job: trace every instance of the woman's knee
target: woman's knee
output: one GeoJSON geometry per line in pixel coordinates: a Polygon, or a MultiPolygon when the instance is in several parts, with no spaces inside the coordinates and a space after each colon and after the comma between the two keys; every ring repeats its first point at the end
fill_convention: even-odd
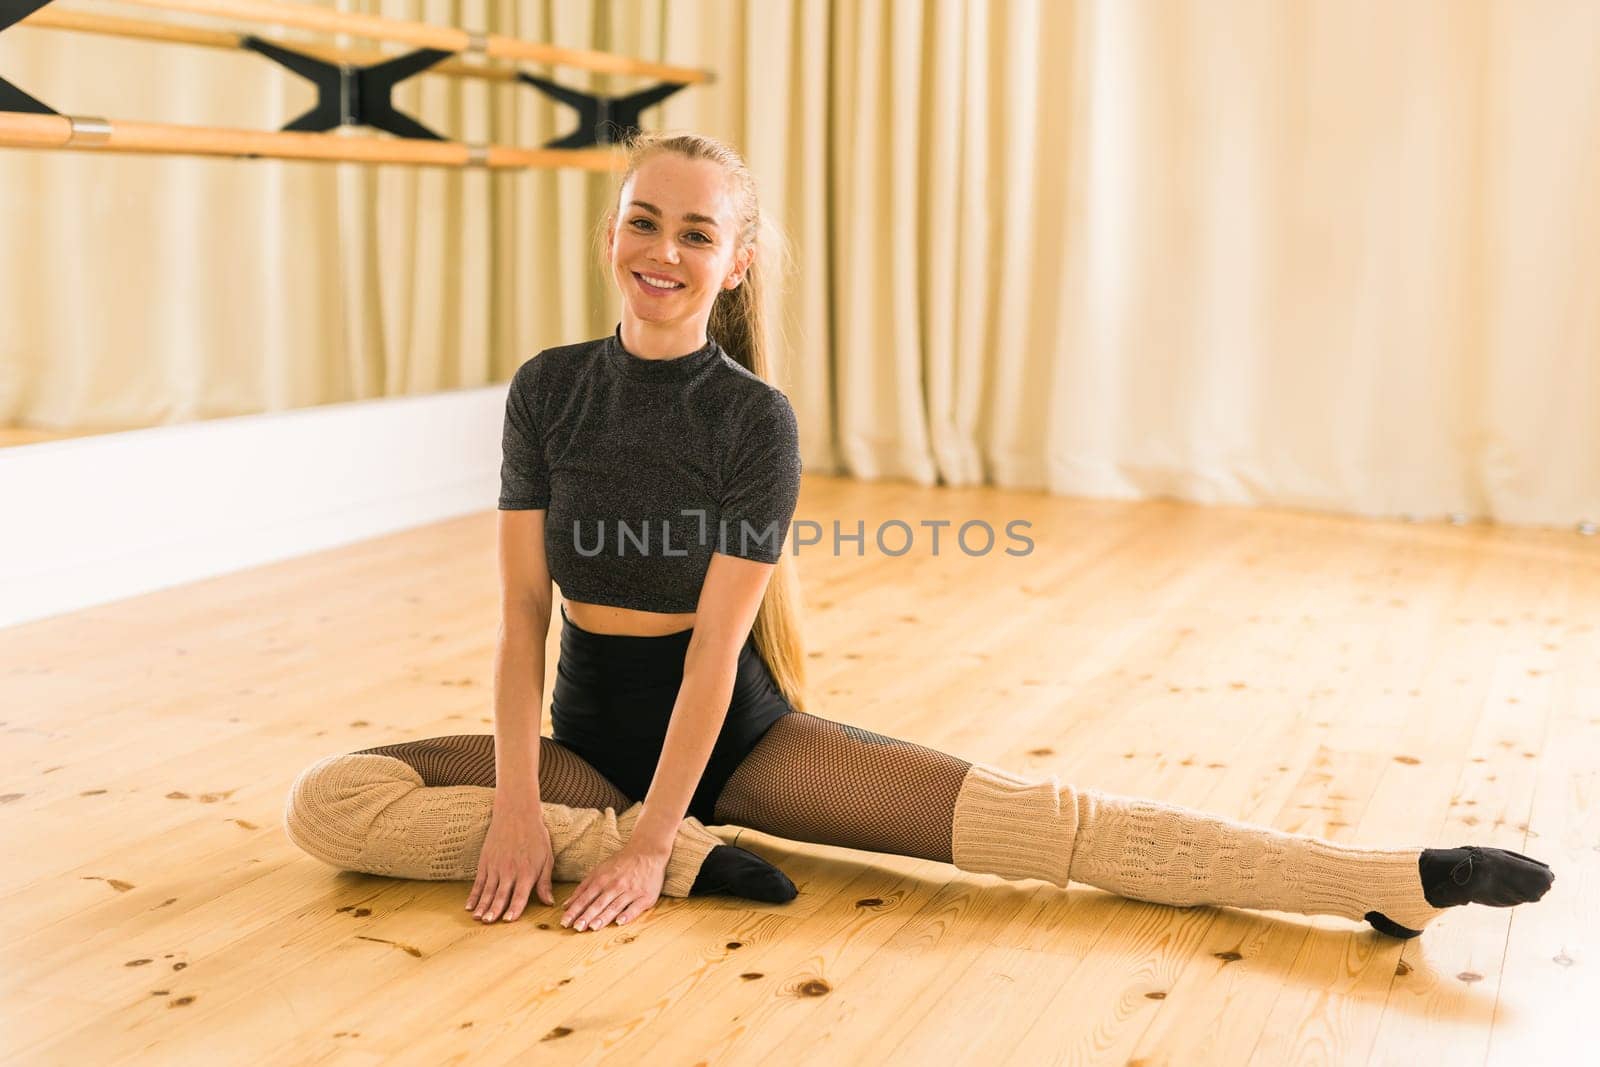
{"type": "Polygon", "coordinates": [[[285,829],[290,840],[309,855],[343,869],[351,868],[360,854],[373,822],[388,806],[424,784],[420,775],[406,763],[391,756],[359,753],[330,756],[304,769],[290,788],[285,810],[285,829]]]}

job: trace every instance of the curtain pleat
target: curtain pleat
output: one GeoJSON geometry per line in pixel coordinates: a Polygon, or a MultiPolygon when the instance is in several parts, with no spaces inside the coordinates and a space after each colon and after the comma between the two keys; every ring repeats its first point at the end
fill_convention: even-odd
{"type": "MultiPolygon", "coordinates": [[[[645,116],[651,128],[698,130],[731,141],[749,159],[773,224],[770,297],[780,382],[796,403],[806,469],[931,484],[986,484],[1074,495],[1299,507],[1378,516],[1467,517],[1556,526],[1600,518],[1600,155],[1600,6],[1580,0],[1290,0],[762,0],[331,0],[327,5],[713,68],[717,82],[685,89],[645,116]]],[[[501,382],[536,350],[609,332],[621,306],[596,263],[595,234],[613,179],[576,171],[511,173],[0,150],[0,419],[37,427],[110,429],[501,382]]],[[[20,27],[0,36],[0,74],[68,114],[272,129],[312,104],[310,86],[258,56],[20,27]]],[[[532,145],[567,132],[576,120],[529,88],[421,76],[399,88],[397,103],[446,136],[532,145]]],[[[532,67],[568,85],[620,95],[640,80],[532,67]]]]}

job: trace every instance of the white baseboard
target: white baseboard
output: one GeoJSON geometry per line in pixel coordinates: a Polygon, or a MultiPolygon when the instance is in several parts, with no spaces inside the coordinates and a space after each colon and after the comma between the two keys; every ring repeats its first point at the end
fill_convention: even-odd
{"type": "Polygon", "coordinates": [[[507,384],[414,397],[391,398],[189,423],[0,449],[0,628],[494,507],[498,492],[501,429],[507,384]]]}

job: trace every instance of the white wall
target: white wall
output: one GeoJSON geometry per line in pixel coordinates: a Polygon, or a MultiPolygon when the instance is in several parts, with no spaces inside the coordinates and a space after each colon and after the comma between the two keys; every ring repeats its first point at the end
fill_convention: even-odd
{"type": "Polygon", "coordinates": [[[0,626],[8,626],[496,506],[505,384],[416,397],[392,398],[160,427],[0,449],[0,626]]]}

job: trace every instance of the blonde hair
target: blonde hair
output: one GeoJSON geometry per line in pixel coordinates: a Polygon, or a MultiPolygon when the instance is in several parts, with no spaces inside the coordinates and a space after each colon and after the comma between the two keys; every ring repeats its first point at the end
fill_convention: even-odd
{"type": "MultiPolygon", "coordinates": [[[[738,227],[735,249],[753,246],[756,252],[737,287],[720,291],[713,304],[707,328],[708,335],[741,366],[776,387],[763,295],[766,282],[763,256],[784,256],[783,235],[760,212],[754,178],[742,157],[725,143],[697,133],[638,133],[625,144],[626,166],[611,196],[611,206],[597,228],[597,244],[603,251],[605,227],[614,214],[624,186],[650,156],[669,153],[691,160],[706,160],[718,164],[729,179],[738,227]],[[765,230],[769,241],[759,240],[765,230]]],[[[798,710],[806,710],[805,652],[802,629],[800,589],[796,561],[791,554],[781,553],[752,627],[755,644],[782,695],[798,710]]]]}

